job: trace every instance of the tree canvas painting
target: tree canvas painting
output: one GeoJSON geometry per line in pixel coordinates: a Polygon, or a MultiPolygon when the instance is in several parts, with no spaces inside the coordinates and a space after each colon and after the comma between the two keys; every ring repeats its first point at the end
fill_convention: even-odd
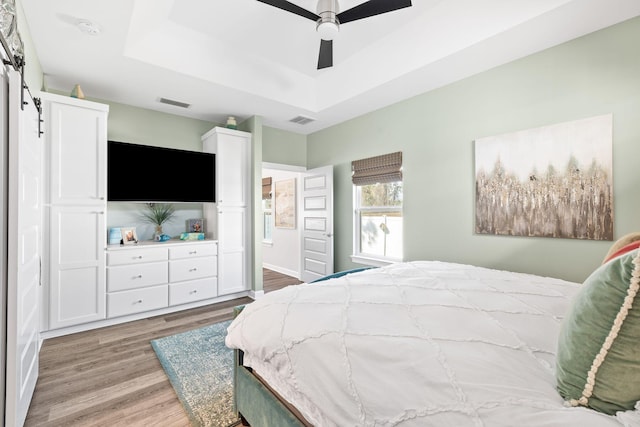
{"type": "Polygon", "coordinates": [[[613,240],[612,130],[612,114],[599,116],[475,140],[475,164],[476,194],[475,230],[477,234],[550,237],[598,240],[613,240]]]}
{"type": "Polygon", "coordinates": [[[275,182],[275,217],[274,226],[280,228],[287,228],[294,229],[296,225],[295,220],[296,222],[296,183],[295,178],[275,182]]]}

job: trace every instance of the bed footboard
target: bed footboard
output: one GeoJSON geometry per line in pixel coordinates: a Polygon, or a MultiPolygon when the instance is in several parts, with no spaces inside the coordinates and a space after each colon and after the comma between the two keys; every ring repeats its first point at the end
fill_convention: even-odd
{"type": "Polygon", "coordinates": [[[247,368],[242,365],[242,352],[239,350],[235,350],[234,389],[234,399],[235,409],[238,414],[252,426],[269,427],[304,427],[305,425],[288,409],[286,405],[247,368]]]}
{"type": "MultiPolygon", "coordinates": [[[[234,354],[234,409],[243,421],[252,426],[265,427],[304,427],[310,425],[300,420],[286,404],[249,369],[243,365],[243,351],[235,349],[234,354]]],[[[244,306],[236,306],[234,310],[234,318],[241,312],[244,306]]]]}

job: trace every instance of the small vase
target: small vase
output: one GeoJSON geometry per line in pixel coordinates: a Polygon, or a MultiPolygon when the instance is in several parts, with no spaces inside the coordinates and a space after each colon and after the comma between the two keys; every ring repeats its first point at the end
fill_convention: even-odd
{"type": "Polygon", "coordinates": [[[161,240],[161,237],[163,233],[163,230],[162,225],[156,225],[155,230],[154,236],[154,240],[159,241],[161,240]]]}
{"type": "Polygon", "coordinates": [[[237,129],[237,122],[234,116],[229,116],[226,123],[226,128],[233,129],[237,129]]]}
{"type": "Polygon", "coordinates": [[[70,95],[71,97],[80,99],[84,99],[86,97],[85,96],[79,84],[76,84],[73,89],[70,95]]]}

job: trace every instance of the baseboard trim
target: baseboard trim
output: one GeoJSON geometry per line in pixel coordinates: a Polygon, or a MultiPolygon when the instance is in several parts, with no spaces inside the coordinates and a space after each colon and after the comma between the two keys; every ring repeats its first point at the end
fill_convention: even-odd
{"type": "Polygon", "coordinates": [[[250,290],[249,293],[248,297],[253,299],[256,300],[264,296],[265,295],[264,290],[254,291],[256,290],[250,290]]]}
{"type": "Polygon", "coordinates": [[[263,268],[264,268],[283,274],[294,277],[299,280],[301,280],[299,272],[281,267],[265,263],[263,263],[263,268]]]}
{"type": "Polygon", "coordinates": [[[175,306],[138,313],[77,325],[56,329],[41,331],[40,336],[41,341],[51,338],[57,337],[107,326],[111,326],[119,324],[143,319],[160,315],[163,315],[189,309],[201,307],[207,305],[228,301],[248,296],[254,299],[256,299],[250,294],[255,291],[244,291],[221,296],[213,298],[175,306]]]}

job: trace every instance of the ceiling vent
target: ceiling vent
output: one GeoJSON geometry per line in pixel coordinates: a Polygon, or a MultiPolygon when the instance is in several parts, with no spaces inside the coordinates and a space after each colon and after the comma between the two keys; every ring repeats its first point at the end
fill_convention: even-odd
{"type": "Polygon", "coordinates": [[[315,119],[308,117],[300,115],[296,117],[295,117],[289,121],[295,123],[302,125],[305,125],[311,122],[315,121],[315,119]]]}
{"type": "Polygon", "coordinates": [[[161,103],[179,107],[184,108],[188,108],[192,105],[190,104],[181,102],[165,98],[160,98],[159,101],[161,103]]]}

